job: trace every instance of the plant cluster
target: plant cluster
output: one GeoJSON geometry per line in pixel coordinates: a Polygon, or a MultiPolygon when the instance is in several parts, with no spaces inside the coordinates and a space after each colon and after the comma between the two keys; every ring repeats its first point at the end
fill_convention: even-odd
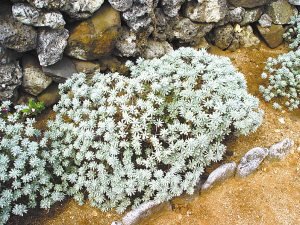
{"type": "Polygon", "coordinates": [[[27,104],[23,106],[20,106],[23,108],[20,111],[24,117],[30,117],[35,116],[39,114],[45,109],[45,105],[44,102],[36,101],[33,99],[29,99],[27,104]]]}
{"type": "Polygon", "coordinates": [[[266,65],[265,70],[262,74],[262,79],[268,79],[268,85],[265,86],[261,85],[259,89],[263,96],[266,101],[270,101],[275,98],[280,97],[281,100],[273,103],[273,107],[276,109],[281,109],[283,105],[290,110],[294,110],[300,108],[300,51],[299,47],[300,41],[300,16],[292,18],[291,22],[292,28],[291,26],[285,34],[284,33],[284,38],[290,43],[289,47],[293,50],[288,53],[280,55],[276,58],[268,58],[266,65]]]}
{"type": "MultiPolygon", "coordinates": [[[[165,201],[184,192],[192,193],[205,167],[211,163],[221,159],[226,149],[223,142],[228,134],[245,135],[256,130],[262,121],[262,112],[258,107],[258,99],[248,94],[244,78],[232,65],[228,58],[210,55],[205,50],[197,51],[190,48],[181,48],[158,59],[148,60],[138,59],[136,64],[130,62],[126,64],[131,72],[132,78],[122,76],[117,73],[97,74],[92,78],[82,74],[76,74],[59,86],[61,98],[58,104],[54,106],[56,117],[53,121],[49,121],[46,131],[41,134],[34,126],[34,119],[21,117],[23,107],[17,107],[15,112],[0,119],[0,192],[1,223],[5,223],[11,214],[22,215],[31,207],[49,208],[55,201],[60,201],[66,196],[72,196],[81,204],[88,198],[92,205],[105,210],[116,208],[120,213],[130,206],[136,206],[149,200],[165,201]]],[[[0,109],[7,109],[9,104],[5,103],[0,109]]]]}

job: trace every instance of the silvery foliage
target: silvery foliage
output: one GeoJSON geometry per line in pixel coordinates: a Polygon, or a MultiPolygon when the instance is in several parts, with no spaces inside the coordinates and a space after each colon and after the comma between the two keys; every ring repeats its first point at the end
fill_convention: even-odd
{"type": "MultiPolygon", "coordinates": [[[[295,51],[291,51],[288,53],[280,55],[278,58],[269,58],[266,64],[265,71],[262,75],[262,79],[268,79],[269,83],[266,87],[261,85],[259,88],[261,93],[266,101],[270,101],[274,98],[278,97],[282,97],[286,100],[282,103],[290,110],[298,109],[300,105],[300,49],[295,51]]],[[[275,101],[272,106],[277,109],[281,109],[283,104],[275,101]]]]}
{"type": "Polygon", "coordinates": [[[262,111],[258,108],[259,100],[247,93],[245,80],[242,74],[237,72],[228,58],[210,55],[205,50],[197,51],[190,48],[181,48],[158,59],[147,60],[138,59],[136,64],[128,61],[127,65],[131,71],[132,78],[125,77],[116,73],[103,74],[99,73],[91,78],[82,73],[76,74],[60,86],[61,101],[53,108],[56,112],[55,120],[49,122],[49,127],[42,142],[52,150],[45,156],[53,166],[55,175],[61,178],[61,189],[81,203],[88,197],[91,204],[104,210],[115,208],[122,213],[129,205],[135,207],[148,200],[165,201],[184,192],[192,193],[205,167],[212,162],[221,160],[226,148],[222,142],[226,136],[233,132],[237,135],[241,134],[245,135],[256,130],[262,121],[262,111]]]}
{"type": "MultiPolygon", "coordinates": [[[[291,21],[292,27],[284,34],[284,38],[289,42],[290,42],[289,47],[293,50],[285,54],[280,55],[276,58],[269,58],[266,63],[265,72],[262,73],[262,79],[268,79],[268,85],[266,86],[261,85],[259,89],[263,96],[266,101],[270,101],[274,98],[279,97],[286,99],[283,104],[291,111],[299,108],[300,104],[300,48],[299,50],[300,42],[300,16],[292,17],[291,21]]],[[[276,109],[282,109],[282,103],[274,102],[272,106],[276,109]]]]}
{"type": "Polygon", "coordinates": [[[0,106],[0,224],[5,224],[9,218],[11,213],[21,216],[27,212],[28,208],[33,208],[39,205],[43,208],[48,208],[43,205],[44,196],[48,196],[51,200],[53,202],[59,201],[61,196],[55,196],[56,192],[52,190],[52,185],[50,181],[51,176],[46,170],[46,161],[40,156],[39,139],[41,133],[36,129],[34,127],[35,120],[31,118],[28,118],[24,120],[21,119],[21,111],[25,106],[16,106],[16,112],[8,114],[8,110],[11,104],[9,101],[4,101],[0,106]],[[41,203],[37,201],[41,199],[41,203]]]}

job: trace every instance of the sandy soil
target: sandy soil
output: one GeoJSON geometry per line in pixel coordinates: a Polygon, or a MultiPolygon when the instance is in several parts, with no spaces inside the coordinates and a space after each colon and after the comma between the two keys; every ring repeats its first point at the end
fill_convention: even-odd
{"type": "MultiPolygon", "coordinates": [[[[204,225],[241,224],[245,225],[262,224],[284,224],[289,225],[300,224],[300,109],[293,112],[273,110],[270,103],[261,101],[261,107],[265,112],[264,122],[257,132],[246,137],[232,138],[227,141],[228,152],[222,162],[233,161],[238,162],[243,155],[250,149],[257,146],[267,147],[287,137],[295,140],[294,153],[282,161],[265,161],[258,171],[245,179],[232,178],[206,192],[193,197],[179,197],[172,200],[172,209],[166,208],[141,221],[140,225],[204,225]],[[279,118],[283,118],[285,122],[280,124],[279,118]]],[[[70,200],[54,207],[49,212],[33,211],[25,218],[13,218],[10,224],[51,225],[108,225],[120,216],[113,212],[103,213],[97,209],[91,207],[87,204],[79,207],[74,201],[70,200]]],[[[286,48],[282,46],[273,51],[262,44],[256,48],[250,49],[241,49],[235,52],[223,52],[214,47],[210,51],[215,54],[229,56],[239,70],[244,73],[248,83],[249,91],[257,97],[262,98],[257,88],[262,82],[260,76],[267,58],[286,52],[286,48]]],[[[208,168],[208,173],[219,164],[215,164],[208,168]]],[[[48,118],[44,114],[40,121],[44,121],[48,118]]]]}

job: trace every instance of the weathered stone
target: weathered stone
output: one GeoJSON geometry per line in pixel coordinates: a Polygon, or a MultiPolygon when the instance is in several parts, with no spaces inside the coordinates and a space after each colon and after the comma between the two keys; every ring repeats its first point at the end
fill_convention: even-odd
{"type": "Polygon", "coordinates": [[[212,172],[211,172],[209,176],[201,188],[202,191],[209,189],[214,185],[223,181],[233,176],[235,176],[234,175],[236,168],[236,163],[234,162],[230,163],[227,163],[220,166],[212,172]]]}
{"type": "Polygon", "coordinates": [[[45,66],[53,65],[61,59],[63,55],[64,50],[67,44],[67,40],[69,36],[68,30],[64,29],[49,29],[43,28],[39,31],[38,38],[38,43],[37,50],[38,56],[40,63],[40,65],[45,66]]]}
{"type": "Polygon", "coordinates": [[[123,28],[119,38],[118,39],[116,43],[116,48],[118,51],[118,55],[125,57],[133,57],[137,55],[138,53],[137,38],[136,34],[128,29],[124,28],[123,28]]]}
{"type": "Polygon", "coordinates": [[[0,100],[6,100],[10,99],[15,95],[17,87],[21,85],[22,79],[22,71],[20,67],[18,62],[13,62],[15,63],[1,64],[0,65],[0,100]]]}
{"type": "Polygon", "coordinates": [[[282,141],[273,145],[269,148],[269,152],[268,157],[272,159],[282,159],[286,157],[290,152],[292,147],[294,144],[293,140],[287,138],[282,141]]]}
{"type": "Polygon", "coordinates": [[[25,3],[17,3],[12,6],[12,13],[14,18],[20,22],[24,24],[30,25],[38,27],[43,27],[60,28],[64,27],[65,23],[65,22],[61,13],[59,12],[45,12],[41,10],[37,9],[30,5],[25,3]]]}
{"type": "Polygon", "coordinates": [[[196,42],[206,35],[208,32],[212,30],[213,26],[212,24],[200,24],[192,22],[189,18],[184,18],[177,21],[173,28],[173,37],[181,42],[185,43],[196,42]]]}
{"type": "Polygon", "coordinates": [[[265,5],[269,4],[272,0],[228,0],[229,3],[237,7],[252,8],[265,5]]]}
{"type": "Polygon", "coordinates": [[[8,49],[0,45],[0,64],[7,64],[13,62],[18,58],[19,54],[20,53],[18,53],[13,50],[8,49]]]}
{"type": "Polygon", "coordinates": [[[261,16],[263,13],[263,9],[261,8],[256,8],[254,9],[246,10],[244,16],[244,17],[240,24],[242,26],[249,25],[247,24],[253,23],[259,20],[261,16]]]}
{"type": "Polygon", "coordinates": [[[61,60],[55,64],[50,66],[44,67],[43,68],[44,73],[49,76],[56,82],[61,83],[65,81],[65,80],[69,78],[75,73],[77,73],[75,66],[72,61],[68,58],[67,57],[63,57],[62,60],[61,60]]]}
{"type": "Polygon", "coordinates": [[[162,0],[161,2],[162,8],[165,14],[170,17],[174,17],[178,15],[178,11],[179,11],[182,5],[185,1],[186,0],[162,0]]]}
{"type": "Polygon", "coordinates": [[[142,57],[147,58],[145,59],[159,58],[169,52],[173,50],[173,47],[166,41],[158,42],[160,41],[149,40],[146,45],[142,52],[142,57]]]}
{"type": "Polygon", "coordinates": [[[78,72],[82,72],[86,74],[94,74],[96,72],[100,72],[101,68],[100,64],[97,62],[87,61],[83,61],[74,59],[72,61],[74,64],[77,71],[78,72]]]}
{"type": "Polygon", "coordinates": [[[25,91],[35,96],[39,94],[44,90],[52,83],[52,79],[44,74],[42,68],[39,64],[39,63],[38,59],[30,55],[27,55],[22,58],[23,74],[23,80],[22,85],[25,91]]]}
{"type": "Polygon", "coordinates": [[[7,5],[1,3],[0,12],[0,42],[3,46],[8,48],[13,49],[19,52],[24,52],[32,50],[36,48],[37,40],[37,33],[35,29],[33,27],[26,25],[23,24],[18,21],[14,20],[14,19],[11,14],[11,10],[10,6],[5,6],[7,5]]]}
{"type": "Polygon", "coordinates": [[[173,35],[173,30],[172,28],[174,23],[175,25],[178,21],[178,17],[173,17],[173,18],[166,16],[161,8],[156,8],[155,11],[155,15],[156,25],[155,29],[152,34],[154,38],[160,40],[160,41],[164,41],[168,39],[172,39],[173,35]]]}
{"type": "Polygon", "coordinates": [[[272,24],[272,18],[267,14],[263,14],[259,20],[259,22],[258,20],[260,26],[263,27],[270,27],[272,24]]]}
{"type": "Polygon", "coordinates": [[[47,108],[55,104],[59,101],[60,97],[59,93],[58,84],[57,84],[53,82],[50,86],[46,89],[37,97],[38,101],[43,102],[47,108]]]}
{"type": "Polygon", "coordinates": [[[300,6],[300,0],[289,0],[289,3],[293,5],[300,6]]]}
{"type": "Polygon", "coordinates": [[[133,4],[133,0],[108,0],[112,7],[117,10],[123,12],[129,9],[133,4]]]}
{"type": "Polygon", "coordinates": [[[192,47],[198,50],[203,48],[205,49],[209,49],[210,47],[209,42],[208,44],[207,40],[203,37],[198,41],[199,42],[192,46],[192,47]]]}
{"type": "Polygon", "coordinates": [[[105,5],[98,11],[89,19],[80,23],[74,27],[70,32],[70,36],[68,40],[68,44],[66,50],[66,54],[75,58],[83,60],[92,60],[97,59],[106,55],[110,54],[114,47],[115,47],[115,43],[119,35],[119,31],[121,24],[120,16],[118,11],[107,5],[105,5]]]}
{"type": "Polygon", "coordinates": [[[101,71],[106,71],[113,72],[111,73],[117,72],[123,75],[127,75],[129,71],[128,67],[123,63],[115,57],[103,57],[105,58],[101,58],[99,61],[101,67],[101,71]]]}
{"type": "Polygon", "coordinates": [[[42,9],[53,10],[57,10],[62,11],[68,14],[71,18],[78,19],[84,19],[89,17],[100,8],[104,1],[105,0],[27,0],[29,3],[37,8],[42,9]]]}
{"type": "Polygon", "coordinates": [[[239,23],[243,20],[245,13],[246,10],[245,9],[241,7],[236,7],[238,8],[234,8],[234,9],[229,11],[228,18],[229,16],[229,22],[234,23],[239,23]]]}
{"type": "Polygon", "coordinates": [[[269,27],[264,27],[257,25],[258,30],[265,41],[270,48],[275,48],[279,46],[283,41],[283,35],[285,32],[285,30],[283,26],[281,25],[276,25],[274,24],[269,27]]]}
{"type": "Polygon", "coordinates": [[[220,27],[215,28],[212,35],[212,40],[215,45],[223,50],[227,49],[229,47],[233,40],[234,30],[232,25],[228,24],[227,25],[220,27]]]}
{"type": "Polygon", "coordinates": [[[274,24],[281,24],[279,25],[288,24],[289,22],[291,17],[297,15],[298,13],[298,11],[294,5],[289,4],[287,0],[279,0],[272,2],[267,8],[266,13],[271,17],[274,24]]]}
{"type": "Polygon", "coordinates": [[[268,153],[267,149],[257,147],[248,151],[242,158],[237,168],[237,176],[241,177],[245,177],[249,175],[255,171],[259,166],[268,154],[268,153]]]}
{"type": "Polygon", "coordinates": [[[259,38],[253,33],[253,30],[251,26],[249,25],[240,28],[239,36],[240,42],[240,46],[245,47],[251,47],[259,44],[260,42],[259,38]]]}
{"type": "Polygon", "coordinates": [[[206,1],[201,1],[197,3],[195,2],[188,2],[186,7],[184,11],[185,16],[192,20],[192,21],[199,22],[211,23],[212,22],[218,22],[223,19],[224,19],[228,11],[226,0],[210,0],[206,1]]]}

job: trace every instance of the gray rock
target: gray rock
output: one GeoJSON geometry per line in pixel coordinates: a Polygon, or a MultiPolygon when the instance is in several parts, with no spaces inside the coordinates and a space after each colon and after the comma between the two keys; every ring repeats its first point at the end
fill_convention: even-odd
{"type": "Polygon", "coordinates": [[[146,59],[159,58],[166,54],[167,53],[171,51],[173,51],[173,47],[166,41],[158,42],[160,41],[149,40],[146,45],[142,52],[142,57],[144,57],[146,59]]]}
{"type": "Polygon", "coordinates": [[[208,0],[206,1],[201,1],[197,3],[195,2],[188,2],[184,11],[185,16],[192,20],[192,21],[205,23],[218,22],[225,18],[226,15],[228,11],[226,0],[208,0]]]}
{"type": "Polygon", "coordinates": [[[67,40],[69,36],[69,34],[68,30],[64,29],[41,29],[38,36],[38,43],[37,50],[38,56],[40,63],[40,65],[45,66],[53,65],[61,59],[63,55],[63,52],[67,44],[67,40]]]}
{"type": "Polygon", "coordinates": [[[13,62],[18,58],[19,54],[16,52],[12,50],[6,48],[0,45],[0,64],[7,64],[13,62]]]}
{"type": "Polygon", "coordinates": [[[258,20],[260,26],[263,27],[270,27],[272,24],[272,18],[267,14],[263,14],[259,20],[259,22],[258,20]]]}
{"type": "Polygon", "coordinates": [[[289,3],[293,5],[300,6],[300,0],[289,0],[289,3]]]}
{"type": "Polygon", "coordinates": [[[235,176],[234,175],[236,168],[236,163],[234,162],[230,163],[227,163],[220,166],[211,173],[201,188],[202,191],[209,189],[214,185],[217,183],[221,182],[233,176],[235,176]]]}
{"type": "Polygon", "coordinates": [[[229,16],[229,22],[234,23],[239,23],[243,20],[245,13],[246,10],[245,9],[241,7],[236,7],[238,8],[234,8],[234,9],[229,11],[228,18],[229,16]]]}
{"type": "Polygon", "coordinates": [[[285,28],[281,25],[277,25],[273,24],[269,27],[264,27],[257,25],[258,30],[261,35],[267,44],[270,48],[275,48],[279,46],[279,45],[283,43],[283,35],[285,32],[285,28]]]}
{"type": "Polygon", "coordinates": [[[56,82],[61,83],[65,81],[65,80],[69,78],[75,73],[77,73],[75,66],[71,60],[69,58],[65,57],[64,58],[55,64],[50,66],[44,67],[43,68],[44,73],[49,76],[56,82]]]}
{"type": "Polygon", "coordinates": [[[269,4],[272,0],[228,0],[229,3],[237,7],[252,8],[265,5],[269,4]]]}
{"type": "Polygon", "coordinates": [[[170,17],[174,17],[178,15],[178,11],[179,11],[182,5],[185,1],[186,0],[162,0],[161,2],[162,8],[165,14],[170,17]]]}
{"type": "Polygon", "coordinates": [[[234,30],[232,25],[228,24],[227,25],[220,27],[215,28],[212,35],[212,41],[215,45],[223,50],[227,49],[229,47],[233,40],[234,36],[234,30]]]}
{"type": "Polygon", "coordinates": [[[37,8],[41,9],[54,10],[52,9],[58,10],[62,8],[66,3],[69,0],[27,0],[30,4],[37,8]]]}
{"type": "Polygon", "coordinates": [[[259,166],[268,154],[268,153],[267,149],[257,147],[248,151],[242,158],[237,168],[237,176],[241,177],[245,177],[249,175],[255,171],[259,166]]]}
{"type": "Polygon", "coordinates": [[[52,82],[52,81],[51,77],[46,76],[43,71],[41,65],[40,67],[38,59],[30,55],[27,55],[22,58],[23,76],[23,80],[22,85],[25,91],[35,96],[39,94],[49,86],[52,82]]]}
{"type": "Polygon", "coordinates": [[[0,65],[0,100],[6,100],[10,99],[15,95],[17,87],[21,85],[22,79],[22,71],[20,67],[18,62],[13,62],[15,63],[1,64],[0,65]]]}
{"type": "Polygon", "coordinates": [[[138,53],[137,38],[136,34],[128,29],[124,28],[123,29],[121,33],[121,34],[116,43],[116,48],[118,51],[118,55],[125,57],[132,57],[137,55],[138,53]]]}
{"type": "Polygon", "coordinates": [[[291,149],[294,144],[293,140],[287,138],[282,141],[273,145],[269,148],[269,152],[268,157],[272,159],[282,159],[290,153],[291,149]]]}
{"type": "Polygon", "coordinates": [[[173,35],[173,25],[177,23],[179,18],[177,17],[173,17],[173,18],[166,16],[161,8],[156,8],[155,10],[156,28],[153,32],[153,34],[152,34],[154,38],[160,40],[160,41],[164,41],[168,39],[172,39],[173,35]]]}
{"type": "Polygon", "coordinates": [[[26,25],[23,24],[18,21],[14,20],[11,14],[10,13],[11,9],[6,7],[4,7],[0,9],[0,44],[4,46],[5,47],[15,50],[19,52],[24,52],[32,50],[36,48],[37,40],[37,33],[36,31],[33,27],[26,25]]]}
{"type": "Polygon", "coordinates": [[[174,38],[178,40],[182,43],[186,43],[197,42],[209,32],[212,30],[213,26],[212,24],[200,24],[192,22],[189,18],[178,19],[173,27],[172,32],[173,39],[174,38]]]}
{"type": "Polygon", "coordinates": [[[240,24],[242,26],[249,25],[247,24],[253,23],[259,20],[261,16],[263,13],[263,8],[253,8],[255,9],[250,9],[245,11],[244,17],[240,24]]]}
{"type": "Polygon", "coordinates": [[[43,27],[60,28],[64,27],[65,23],[65,22],[61,13],[59,12],[45,12],[41,10],[37,9],[30,5],[25,3],[17,3],[12,6],[12,13],[14,18],[20,22],[24,24],[30,25],[38,27],[43,27]]]}
{"type": "Polygon", "coordinates": [[[271,17],[274,24],[278,24],[282,25],[290,23],[289,22],[291,17],[297,15],[298,13],[298,11],[294,5],[289,4],[287,0],[279,0],[272,2],[267,8],[266,13],[271,17]]]}
{"type": "MultiPolygon", "coordinates": [[[[260,39],[255,35],[251,26],[249,25],[247,26],[241,27],[239,33],[240,46],[245,47],[250,47],[258,45],[260,43],[260,39]]],[[[235,32],[237,32],[237,29],[235,29],[235,32]]]]}
{"type": "Polygon", "coordinates": [[[117,10],[123,12],[129,9],[133,4],[133,0],[108,0],[112,7],[117,10]]]}

